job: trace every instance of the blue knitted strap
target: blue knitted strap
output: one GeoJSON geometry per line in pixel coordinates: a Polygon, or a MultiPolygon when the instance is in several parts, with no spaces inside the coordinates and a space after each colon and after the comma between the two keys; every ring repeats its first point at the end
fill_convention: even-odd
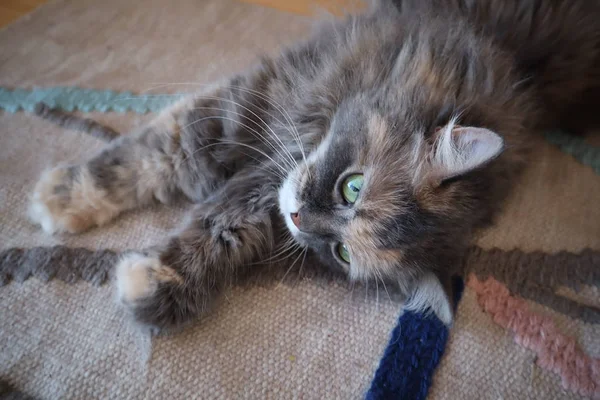
{"type": "MultiPolygon", "coordinates": [[[[400,317],[397,325],[393,331],[388,345],[381,360],[370,388],[366,396],[366,400],[386,400],[390,399],[415,400],[425,400],[431,385],[434,373],[443,355],[449,334],[449,328],[432,313],[421,314],[406,310],[400,317]]],[[[457,303],[462,293],[463,287],[462,279],[456,277],[454,281],[454,291],[457,303]]]]}
{"type": "Polygon", "coordinates": [[[113,111],[122,113],[127,112],[134,112],[142,114],[150,112],[157,112],[169,105],[181,97],[181,94],[143,95],[135,95],[130,92],[119,92],[108,90],[87,89],[76,87],[57,87],[26,89],[16,89],[12,90],[0,87],[0,108],[12,113],[22,110],[33,112],[36,104],[42,102],[52,108],[56,108],[71,112],[77,110],[84,112],[98,111],[103,112],[113,111]]]}

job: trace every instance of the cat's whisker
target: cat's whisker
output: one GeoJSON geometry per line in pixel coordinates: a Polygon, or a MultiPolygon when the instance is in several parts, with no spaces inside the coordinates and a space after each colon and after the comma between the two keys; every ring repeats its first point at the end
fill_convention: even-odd
{"type": "MultiPolygon", "coordinates": [[[[218,87],[235,89],[255,96],[266,101],[277,109],[286,120],[292,128],[295,128],[290,115],[281,104],[280,104],[272,97],[264,93],[257,90],[242,86],[229,84],[216,85],[215,83],[206,84],[193,82],[177,82],[173,83],[167,83],[159,84],[145,91],[147,91],[169,86],[188,85],[210,87],[218,87]]],[[[271,114],[267,114],[281,123],[283,122],[271,114]]]]}
{"type": "Polygon", "coordinates": [[[388,297],[388,299],[391,303],[392,301],[389,291],[388,291],[384,281],[383,276],[382,276],[380,271],[377,271],[378,278],[379,278],[388,297]]]}
{"type": "Polygon", "coordinates": [[[198,152],[214,146],[216,145],[225,144],[235,145],[249,148],[257,152],[265,157],[270,160],[273,164],[279,168],[283,174],[287,174],[288,171],[267,154],[261,150],[253,146],[237,141],[230,140],[226,140],[215,138],[214,140],[220,141],[218,143],[214,143],[208,144],[197,149],[186,157],[182,162],[186,162],[189,158],[193,156],[198,152]]]}
{"type": "MultiPolygon", "coordinates": [[[[189,158],[193,157],[196,153],[210,147],[221,144],[230,145],[239,145],[243,147],[248,147],[260,153],[271,161],[272,166],[279,168],[279,170],[273,170],[270,168],[267,169],[282,180],[282,181],[289,178],[293,180],[297,184],[299,183],[298,179],[294,177],[288,175],[288,170],[271,158],[265,153],[255,147],[240,142],[234,141],[228,141],[224,139],[215,138],[210,140],[220,141],[218,143],[214,143],[203,146],[197,149],[186,157],[180,162],[182,163],[186,162],[189,158]]],[[[266,164],[266,161],[262,161],[246,153],[243,153],[247,156],[251,158],[260,163],[260,165],[265,165],[268,167],[270,164],[266,164]]]]}
{"type": "MultiPolygon", "coordinates": [[[[304,162],[306,163],[306,156],[299,132],[295,126],[291,117],[282,105],[281,105],[271,97],[259,91],[238,85],[225,84],[221,86],[239,90],[253,95],[261,99],[266,101],[277,109],[281,114],[289,125],[289,129],[281,120],[264,110],[267,115],[268,115],[288,129],[298,144],[304,162]]],[[[184,83],[179,83],[159,84],[153,88],[156,89],[161,87],[181,85],[192,85],[209,87],[211,86],[215,86],[215,84],[206,84],[190,82],[184,83]]]]}
{"type": "Polygon", "coordinates": [[[115,101],[121,101],[132,100],[145,99],[169,97],[180,98],[182,99],[193,94],[194,93],[177,93],[175,94],[159,94],[139,95],[128,96],[126,97],[124,96],[120,96],[115,99],[115,101]]]}
{"type": "MultiPolygon", "coordinates": [[[[280,260],[276,260],[276,258],[293,250],[295,250],[300,247],[300,244],[296,242],[292,239],[289,240],[279,247],[282,249],[277,249],[277,253],[273,255],[272,252],[270,257],[266,259],[263,259],[257,262],[252,264],[266,263],[267,262],[272,263],[276,262],[280,260]]],[[[283,257],[281,260],[284,260],[287,257],[283,257]]]]}
{"type": "Polygon", "coordinates": [[[306,260],[306,257],[308,253],[308,247],[305,247],[304,252],[303,260],[302,260],[298,273],[298,281],[302,278],[301,273],[302,275],[303,266],[306,260]]]}
{"type": "Polygon", "coordinates": [[[270,257],[266,259],[262,259],[261,262],[274,262],[277,258],[278,257],[289,252],[290,251],[295,249],[299,247],[299,244],[296,243],[292,241],[289,241],[289,242],[285,244],[279,249],[276,250],[278,251],[274,254],[272,254],[272,252],[270,257]]]}
{"type": "Polygon", "coordinates": [[[280,172],[280,171],[270,168],[266,161],[260,160],[257,158],[247,153],[241,153],[254,160],[258,163],[257,168],[267,172],[272,173],[278,177],[283,181],[288,177],[280,172]]]}
{"type": "MultiPolygon", "coordinates": [[[[196,120],[191,122],[180,129],[186,129],[190,126],[197,123],[207,120],[214,119],[220,119],[229,121],[235,123],[239,124],[245,128],[258,138],[264,138],[257,130],[247,125],[240,121],[235,120],[235,119],[224,116],[208,116],[196,120]]],[[[295,166],[289,163],[291,161],[283,159],[282,162],[285,162],[289,169],[295,166]]],[[[270,159],[274,162],[276,161],[261,151],[261,153],[270,159]]],[[[250,145],[245,145],[248,146],[250,145]]]]}
{"type": "MultiPolygon", "coordinates": [[[[284,144],[280,137],[274,132],[270,125],[265,122],[259,115],[247,107],[233,100],[221,97],[208,95],[201,95],[199,98],[216,100],[231,103],[245,110],[254,116],[268,129],[267,133],[275,139],[283,152],[291,161],[296,166],[298,166],[297,162],[284,144]]],[[[228,110],[216,107],[197,107],[193,109],[213,109],[217,111],[222,111],[226,113],[231,113],[251,121],[260,128],[264,127],[257,122],[238,112],[232,110],[228,110]]],[[[268,144],[272,146],[275,151],[277,151],[272,143],[261,135],[261,138],[268,144]]],[[[267,110],[260,110],[266,112],[266,111],[267,110]]]]}
{"type": "MultiPolygon", "coordinates": [[[[281,257],[272,259],[268,261],[269,264],[273,264],[285,261],[286,260],[295,254],[302,247],[298,246],[293,246],[285,251],[284,253],[285,255],[281,257]]],[[[261,262],[264,263],[266,262],[261,262]]]]}
{"type": "Polygon", "coordinates": [[[289,273],[293,268],[296,263],[302,255],[306,249],[306,247],[305,247],[303,252],[300,253],[296,258],[283,276],[278,286],[278,287],[282,285],[284,283],[285,279],[289,273]]]}
{"type": "Polygon", "coordinates": [[[376,289],[376,300],[375,309],[377,313],[379,310],[379,298],[378,283],[378,279],[375,279],[376,289]]]}

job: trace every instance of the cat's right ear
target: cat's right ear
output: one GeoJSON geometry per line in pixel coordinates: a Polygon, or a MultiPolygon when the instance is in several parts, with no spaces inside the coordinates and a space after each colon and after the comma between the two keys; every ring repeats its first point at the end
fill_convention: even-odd
{"type": "Polygon", "coordinates": [[[434,143],[429,150],[430,176],[441,182],[462,175],[485,165],[501,154],[504,148],[504,141],[498,134],[486,128],[465,126],[459,126],[453,120],[447,125],[436,130],[434,143]]]}

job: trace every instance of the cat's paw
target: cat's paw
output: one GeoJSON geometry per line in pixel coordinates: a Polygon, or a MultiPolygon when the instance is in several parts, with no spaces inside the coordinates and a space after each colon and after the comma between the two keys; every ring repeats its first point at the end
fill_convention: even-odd
{"type": "Polygon", "coordinates": [[[186,308],[187,301],[183,290],[185,286],[184,279],[172,268],[163,264],[158,258],[137,253],[130,253],[123,256],[116,266],[116,295],[119,302],[142,330],[148,329],[153,334],[170,331],[180,326],[184,318],[189,314],[186,308]]]}
{"type": "Polygon", "coordinates": [[[97,189],[91,176],[82,167],[70,166],[63,166],[44,172],[36,185],[32,194],[28,211],[28,215],[31,221],[41,226],[44,231],[50,234],[57,233],[79,233],[110,220],[118,211],[110,203],[105,200],[102,192],[97,189]]]}
{"type": "Polygon", "coordinates": [[[171,268],[162,264],[158,258],[151,257],[136,253],[131,253],[126,255],[120,260],[116,266],[116,281],[117,297],[120,302],[126,306],[135,307],[136,304],[152,297],[156,292],[160,283],[171,282],[181,282],[181,277],[171,268]]]}

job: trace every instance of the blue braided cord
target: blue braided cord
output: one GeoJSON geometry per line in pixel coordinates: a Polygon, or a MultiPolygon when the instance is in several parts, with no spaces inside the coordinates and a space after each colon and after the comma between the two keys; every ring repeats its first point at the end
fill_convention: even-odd
{"type": "MultiPolygon", "coordinates": [[[[390,399],[415,400],[425,400],[431,385],[434,373],[443,355],[449,335],[449,328],[431,312],[423,314],[405,311],[400,317],[397,325],[393,331],[388,345],[381,360],[370,388],[366,396],[366,400],[386,400],[390,399]]],[[[455,278],[454,282],[455,304],[458,303],[464,285],[460,278],[455,278]]]]}
{"type": "Polygon", "coordinates": [[[583,164],[592,168],[596,174],[600,174],[600,148],[591,145],[585,142],[583,138],[570,135],[557,131],[553,131],[545,134],[546,140],[560,148],[564,152],[570,155],[583,164]]]}
{"type": "Polygon", "coordinates": [[[129,112],[134,112],[142,114],[159,111],[171,104],[182,96],[182,94],[168,95],[135,95],[130,92],[118,92],[110,90],[102,90],[73,87],[50,87],[51,88],[17,89],[11,90],[4,88],[0,88],[0,108],[12,113],[22,110],[33,112],[36,104],[42,102],[50,107],[70,111],[78,110],[84,112],[98,111],[103,112],[113,111],[122,113],[129,112]]]}

